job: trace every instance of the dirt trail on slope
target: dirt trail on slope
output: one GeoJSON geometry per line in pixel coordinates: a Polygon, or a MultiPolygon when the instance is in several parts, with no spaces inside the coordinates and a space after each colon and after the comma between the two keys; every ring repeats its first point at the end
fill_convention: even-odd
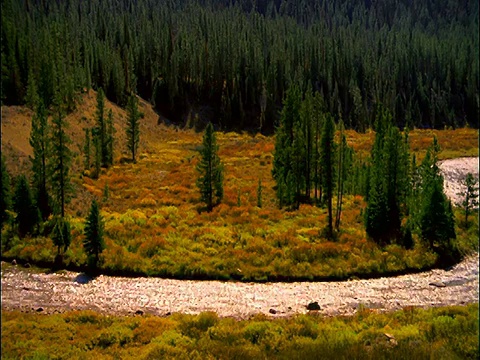
{"type": "MultiPolygon", "coordinates": [[[[1,273],[2,295],[2,309],[16,309],[24,311],[40,311],[48,313],[72,310],[90,309],[109,314],[133,314],[138,311],[158,315],[164,315],[175,312],[194,313],[205,311],[215,311],[221,316],[245,318],[253,314],[263,313],[275,317],[307,312],[305,305],[317,301],[321,308],[320,312],[328,316],[353,314],[362,306],[383,311],[400,309],[406,306],[419,306],[423,307],[466,304],[479,301],[479,254],[467,258],[448,271],[438,269],[422,273],[386,278],[337,282],[271,283],[264,284],[212,281],[191,281],[151,278],[129,278],[102,276],[91,279],[80,273],[66,272],[47,274],[3,263],[1,273]]],[[[444,174],[447,194],[453,198],[459,190],[459,183],[469,171],[478,176],[478,158],[463,158],[443,161],[440,166],[444,174]]]]}

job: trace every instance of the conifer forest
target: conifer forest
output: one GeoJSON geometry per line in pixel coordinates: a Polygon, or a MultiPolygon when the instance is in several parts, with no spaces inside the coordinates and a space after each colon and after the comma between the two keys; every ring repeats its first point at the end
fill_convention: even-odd
{"type": "Polygon", "coordinates": [[[476,359],[479,355],[478,297],[479,205],[479,2],[471,0],[363,0],[1,0],[1,167],[0,206],[2,301],[2,359],[164,359],[476,359]]]}

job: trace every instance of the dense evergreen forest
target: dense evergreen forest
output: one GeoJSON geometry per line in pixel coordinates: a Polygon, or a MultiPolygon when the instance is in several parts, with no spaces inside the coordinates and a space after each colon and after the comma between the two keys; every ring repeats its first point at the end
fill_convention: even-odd
{"type": "Polygon", "coordinates": [[[479,77],[478,0],[436,0],[417,2],[406,0],[371,1],[287,0],[141,0],[56,1],[50,0],[3,0],[2,5],[2,104],[31,104],[30,87],[36,87],[47,109],[58,100],[70,111],[74,108],[76,94],[85,88],[104,89],[108,99],[126,107],[130,94],[136,93],[152,102],[159,111],[172,121],[180,124],[211,121],[220,129],[272,131],[279,123],[281,106],[287,90],[294,85],[303,94],[317,91],[323,98],[327,109],[337,121],[342,120],[346,127],[362,131],[372,127],[380,102],[391,114],[398,127],[442,128],[468,125],[478,127],[479,98],[478,91],[479,77]]]}

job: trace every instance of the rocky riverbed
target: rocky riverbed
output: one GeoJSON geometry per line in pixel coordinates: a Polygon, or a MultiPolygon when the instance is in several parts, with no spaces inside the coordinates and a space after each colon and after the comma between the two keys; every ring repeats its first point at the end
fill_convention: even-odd
{"type": "MultiPolygon", "coordinates": [[[[64,271],[57,273],[45,273],[2,262],[1,273],[2,295],[2,309],[13,309],[49,313],[73,310],[90,309],[109,314],[141,314],[148,313],[163,316],[174,312],[195,313],[206,311],[215,311],[221,316],[245,318],[253,314],[263,313],[273,317],[284,316],[307,312],[307,305],[317,302],[320,308],[319,312],[328,316],[353,314],[361,307],[386,311],[398,309],[408,306],[419,306],[423,307],[466,304],[479,301],[479,254],[467,258],[449,270],[434,270],[422,273],[386,278],[337,282],[270,283],[262,284],[213,281],[193,281],[152,278],[129,278],[102,276],[92,279],[83,274],[64,271]]],[[[478,157],[443,161],[440,166],[444,174],[447,193],[453,200],[462,187],[458,184],[469,171],[478,176],[478,157]]]]}
{"type": "Polygon", "coordinates": [[[91,279],[83,274],[68,272],[46,274],[2,263],[2,309],[17,309],[25,311],[58,312],[80,309],[90,309],[109,314],[123,314],[148,313],[158,315],[166,315],[173,312],[194,313],[205,311],[215,311],[221,316],[244,318],[257,313],[269,314],[271,316],[287,316],[308,311],[306,306],[313,302],[318,302],[321,313],[328,316],[353,314],[360,307],[377,309],[381,311],[399,309],[408,306],[440,306],[478,302],[479,292],[478,267],[479,256],[475,254],[449,270],[434,270],[423,273],[387,278],[338,282],[269,283],[263,284],[211,281],[188,281],[153,278],[128,278],[101,276],[91,279]]]}
{"type": "Polygon", "coordinates": [[[471,172],[478,182],[479,176],[479,157],[465,157],[463,158],[459,158],[446,160],[439,162],[439,167],[444,177],[444,189],[446,194],[452,201],[455,206],[462,202],[462,196],[458,193],[464,192],[466,189],[463,183],[467,174],[471,172]]]}

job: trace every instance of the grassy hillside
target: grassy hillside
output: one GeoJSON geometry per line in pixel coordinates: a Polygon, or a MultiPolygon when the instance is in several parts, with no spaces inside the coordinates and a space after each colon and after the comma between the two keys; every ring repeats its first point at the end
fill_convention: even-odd
{"type": "Polygon", "coordinates": [[[301,315],[288,319],[271,320],[264,316],[257,316],[249,320],[238,321],[228,318],[220,319],[213,313],[203,313],[197,316],[177,314],[164,318],[147,316],[143,317],[120,317],[102,316],[90,311],[50,315],[32,314],[2,311],[2,359],[30,358],[35,359],[49,359],[54,353],[56,359],[243,359],[447,359],[476,359],[479,355],[478,324],[478,303],[463,307],[447,307],[424,310],[411,307],[392,313],[379,314],[366,309],[360,311],[353,317],[324,318],[315,314],[301,315]]]}
{"type": "MultiPolygon", "coordinates": [[[[83,127],[94,125],[95,93],[82,94],[76,111],[67,117],[73,149],[77,152],[75,178],[76,194],[68,209],[73,231],[73,241],[64,259],[67,265],[82,266],[87,261],[82,246],[84,219],[92,198],[97,198],[101,203],[105,226],[107,248],[103,255],[101,268],[109,273],[139,274],[181,277],[255,280],[335,278],[397,272],[431,267],[437,256],[418,245],[411,251],[395,245],[382,248],[366,238],[363,223],[364,200],[360,197],[346,196],[343,210],[341,231],[336,242],[327,241],[323,235],[326,219],[326,209],[305,205],[295,212],[279,210],[275,201],[274,182],[271,175],[275,139],[258,134],[218,133],[220,156],[225,165],[224,202],[210,213],[200,212],[199,193],[195,186],[198,151],[202,135],[191,130],[184,130],[159,124],[159,117],[146,102],[141,102],[142,119],[139,162],[135,164],[121,162],[125,152],[125,111],[107,102],[107,109],[113,109],[116,129],[116,163],[96,180],[81,175],[81,149],[83,145],[83,127]],[[256,207],[258,180],[263,184],[263,208],[256,207]],[[108,186],[108,198],[104,195],[108,186]]],[[[15,173],[28,168],[27,157],[31,152],[28,142],[30,112],[23,107],[2,107],[2,150],[6,154],[8,170],[15,173]]],[[[478,130],[459,129],[439,131],[411,131],[411,147],[421,160],[435,133],[442,148],[439,158],[478,155],[478,130]]],[[[33,262],[52,263],[56,252],[50,239],[42,237],[33,239],[12,239],[3,255],[33,262]]],[[[374,133],[360,134],[348,130],[347,141],[357,151],[367,156],[373,143],[374,133]]],[[[475,225],[468,232],[457,228],[462,250],[467,252],[475,242],[475,225]]]]}

